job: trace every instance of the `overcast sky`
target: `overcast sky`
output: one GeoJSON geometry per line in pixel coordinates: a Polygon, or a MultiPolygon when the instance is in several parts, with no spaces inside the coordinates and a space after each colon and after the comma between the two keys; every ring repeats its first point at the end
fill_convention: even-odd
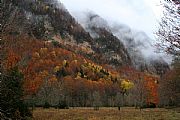
{"type": "Polygon", "coordinates": [[[127,25],[131,28],[137,30],[143,31],[150,37],[154,39],[154,37],[153,33],[157,30],[158,22],[162,13],[162,9],[160,5],[160,0],[60,0],[65,6],[72,15],[77,14],[77,13],[83,11],[81,12],[88,11],[92,11],[96,13],[108,21],[114,21],[118,23],[122,23],[127,25]]]}

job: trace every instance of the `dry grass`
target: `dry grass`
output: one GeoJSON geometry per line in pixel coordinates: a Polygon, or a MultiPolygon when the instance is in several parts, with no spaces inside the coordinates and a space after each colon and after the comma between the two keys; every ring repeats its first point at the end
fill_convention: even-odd
{"type": "Polygon", "coordinates": [[[56,109],[50,108],[52,109],[46,109],[38,108],[33,112],[34,120],[180,120],[180,113],[176,112],[172,110],[162,109],[158,108],[152,109],[143,109],[141,112],[139,109],[129,108],[124,108],[120,110],[119,112],[117,108],[100,108],[100,110],[98,111],[94,111],[93,108],[79,108],[61,109],[56,109]]]}

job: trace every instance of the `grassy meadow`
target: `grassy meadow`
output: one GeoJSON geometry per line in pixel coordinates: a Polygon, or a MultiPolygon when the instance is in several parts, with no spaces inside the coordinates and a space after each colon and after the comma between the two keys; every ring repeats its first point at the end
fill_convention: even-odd
{"type": "Polygon", "coordinates": [[[59,109],[49,108],[51,109],[36,108],[33,112],[33,119],[36,120],[180,120],[180,111],[172,109],[157,108],[149,109],[143,109],[140,111],[139,109],[124,107],[126,108],[121,108],[121,110],[119,112],[117,108],[100,108],[100,110],[96,111],[92,108],[77,108],[63,109],[59,109]]]}

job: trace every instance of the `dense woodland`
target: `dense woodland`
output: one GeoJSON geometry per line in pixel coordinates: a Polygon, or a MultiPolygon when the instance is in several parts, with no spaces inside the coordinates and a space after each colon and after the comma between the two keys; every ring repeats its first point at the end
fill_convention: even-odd
{"type": "Polygon", "coordinates": [[[28,100],[29,95],[36,98],[37,96],[37,104],[41,105],[45,102],[49,102],[53,105],[57,105],[59,101],[65,99],[69,106],[93,106],[93,93],[97,92],[104,104],[103,106],[117,106],[115,97],[122,97],[118,95],[133,97],[128,99],[125,104],[129,105],[133,105],[142,103],[143,105],[147,102],[157,104],[157,86],[158,76],[136,71],[132,68],[128,67],[119,68],[119,71],[116,71],[108,65],[98,65],[87,59],[70,51],[58,47],[54,47],[53,43],[44,42],[37,40],[29,38],[24,38],[19,36],[14,38],[7,37],[5,42],[8,42],[7,50],[7,57],[4,64],[8,71],[17,66],[24,76],[24,91],[27,95],[28,100]],[[143,91],[143,97],[142,101],[139,96],[136,101],[130,101],[135,97],[143,91]],[[135,89],[129,92],[130,87],[131,88],[135,89]],[[145,90],[149,91],[149,93],[144,93],[145,90]],[[143,89],[139,89],[140,86],[143,89]]]}
{"type": "MultiPolygon", "coordinates": [[[[94,41],[86,31],[70,17],[68,11],[62,12],[62,10],[54,9],[53,3],[50,7],[51,1],[35,0],[42,8],[37,9],[35,5],[32,1],[26,0],[19,5],[18,1],[3,1],[2,27],[1,30],[2,32],[0,42],[0,65],[0,117],[4,118],[21,119],[32,115],[28,108],[41,107],[47,108],[52,107],[58,108],[79,107],[94,107],[97,111],[101,106],[109,107],[113,107],[132,106],[137,108],[156,107],[179,106],[180,100],[180,67],[179,44],[179,26],[175,29],[177,41],[172,42],[171,49],[165,50],[167,52],[173,55],[173,61],[169,69],[164,72],[163,70],[159,70],[160,74],[151,72],[145,69],[141,70],[137,69],[132,65],[127,51],[112,34],[104,30],[100,31],[102,36],[105,36],[94,41]],[[103,53],[111,50],[115,51],[123,57],[127,56],[127,58],[123,58],[119,61],[115,62],[115,59],[106,59],[110,56],[104,57],[103,53]],[[38,17],[43,18],[43,14],[50,16],[53,30],[48,27],[43,27],[39,24],[45,20],[41,19],[39,23],[38,17]],[[34,22],[28,20],[24,15],[25,11],[31,11],[37,18],[34,22]],[[56,20],[62,21],[65,19],[65,23],[57,24],[56,20]],[[112,39],[111,44],[107,43],[103,43],[108,39],[112,39]],[[114,47],[113,41],[114,41],[120,46],[114,47]],[[25,8],[21,4],[28,4],[29,7],[25,8]],[[18,15],[14,18],[11,14],[15,14],[18,15]],[[63,16],[69,17],[66,19],[63,16]],[[104,45],[108,48],[103,48],[104,45]],[[94,43],[100,43],[97,45],[94,43]]],[[[179,1],[170,1],[164,5],[179,5],[179,1]]],[[[162,35],[166,34],[161,27],[157,34],[162,40],[161,34],[162,35]]],[[[161,26],[166,25],[163,18],[161,26]]],[[[167,41],[172,40],[173,33],[167,41]]],[[[169,11],[169,7],[166,6],[167,12],[169,11]]],[[[179,17],[179,12],[175,15],[179,17]]],[[[175,7],[178,11],[180,9],[175,7]]]]}

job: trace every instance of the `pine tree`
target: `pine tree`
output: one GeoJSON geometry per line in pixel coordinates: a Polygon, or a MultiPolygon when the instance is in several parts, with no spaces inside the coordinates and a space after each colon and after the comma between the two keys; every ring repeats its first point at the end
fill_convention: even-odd
{"type": "Polygon", "coordinates": [[[5,73],[1,73],[0,78],[0,97],[0,112],[5,116],[8,118],[17,119],[21,119],[26,117],[27,116],[31,116],[31,114],[23,100],[23,90],[22,86],[23,82],[22,83],[23,77],[23,76],[19,71],[17,67],[16,67],[12,69],[6,74],[5,73]]]}

